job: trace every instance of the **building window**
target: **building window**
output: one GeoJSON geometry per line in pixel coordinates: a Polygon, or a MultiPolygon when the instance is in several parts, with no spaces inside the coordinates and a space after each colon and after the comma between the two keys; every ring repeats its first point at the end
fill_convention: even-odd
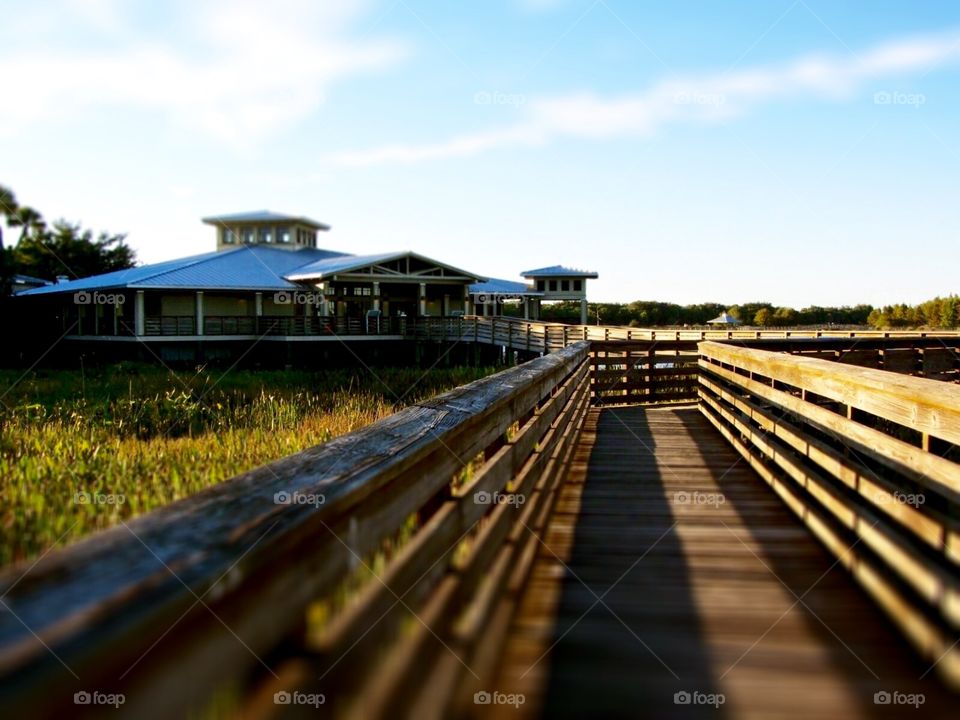
{"type": "Polygon", "coordinates": [[[557,291],[557,281],[555,280],[550,280],[549,283],[549,290],[553,292],[557,291]]]}
{"type": "Polygon", "coordinates": [[[371,296],[371,288],[367,287],[353,287],[353,296],[371,296]]]}
{"type": "Polygon", "coordinates": [[[273,243],[273,235],[272,228],[268,227],[264,227],[259,229],[259,242],[264,243],[273,243]]]}
{"type": "Polygon", "coordinates": [[[283,244],[289,244],[291,239],[290,232],[289,228],[285,227],[279,227],[276,232],[277,236],[277,242],[283,244]]]}
{"type": "Polygon", "coordinates": [[[235,244],[236,238],[233,230],[229,229],[223,229],[222,232],[222,242],[225,244],[235,244]]]}
{"type": "Polygon", "coordinates": [[[544,280],[537,280],[536,284],[537,290],[541,292],[545,291],[545,286],[546,284],[544,280]]]}
{"type": "Polygon", "coordinates": [[[565,292],[569,292],[569,281],[567,280],[562,280],[561,282],[560,280],[561,286],[561,290],[565,292]]]}
{"type": "Polygon", "coordinates": [[[242,236],[244,244],[252,244],[256,242],[256,236],[254,228],[246,228],[242,230],[242,236]]]}
{"type": "Polygon", "coordinates": [[[582,281],[580,280],[573,280],[573,291],[578,292],[582,291],[582,281]]]}

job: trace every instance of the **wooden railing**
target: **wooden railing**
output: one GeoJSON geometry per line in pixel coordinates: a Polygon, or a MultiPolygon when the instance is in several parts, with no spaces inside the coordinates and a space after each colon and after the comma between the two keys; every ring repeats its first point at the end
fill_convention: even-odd
{"type": "Polygon", "coordinates": [[[680,401],[695,402],[698,396],[698,354],[696,344],[684,341],[606,341],[591,342],[592,390],[593,403],[598,405],[676,402],[680,401]]]}
{"type": "Polygon", "coordinates": [[[700,405],[705,415],[874,598],[910,640],[925,660],[955,687],[960,687],[960,449],[960,386],[817,359],[705,341],[700,344],[700,405]]]}
{"type": "Polygon", "coordinates": [[[487,689],[513,604],[531,569],[538,543],[589,403],[589,346],[583,342],[413,406],[363,429],[263,467],[76,544],[0,573],[0,704],[8,717],[72,717],[85,709],[74,704],[74,693],[122,694],[124,717],[185,717],[210,708],[211,696],[252,714],[277,712],[274,703],[299,698],[349,717],[397,717],[397,708],[417,707],[436,717],[472,704],[473,692],[487,689]]]}
{"type": "Polygon", "coordinates": [[[805,329],[783,330],[739,330],[733,329],[697,330],[633,328],[628,327],[563,324],[513,318],[468,316],[464,328],[464,336],[482,342],[493,342],[519,349],[525,349],[528,335],[532,338],[531,349],[550,350],[583,340],[596,341],[679,341],[700,342],[706,340],[766,340],[839,339],[876,339],[959,338],[960,331],[904,331],[805,329]]]}

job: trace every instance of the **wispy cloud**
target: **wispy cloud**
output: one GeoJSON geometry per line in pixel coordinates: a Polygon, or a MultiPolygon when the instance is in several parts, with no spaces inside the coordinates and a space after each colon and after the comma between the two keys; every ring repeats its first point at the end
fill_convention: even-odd
{"type": "MultiPolygon", "coordinates": [[[[169,37],[158,37],[148,26],[132,24],[115,0],[61,0],[62,22],[82,22],[101,33],[96,46],[51,50],[58,43],[37,41],[19,49],[0,51],[0,70],[6,99],[0,118],[0,135],[11,135],[34,121],[54,117],[68,107],[72,115],[88,108],[137,108],[155,112],[178,124],[230,143],[248,143],[297,122],[321,105],[333,84],[358,73],[390,66],[407,52],[404,44],[351,33],[353,26],[367,13],[370,3],[362,0],[341,0],[333,4],[304,0],[219,0],[173,3],[175,10],[169,37]]],[[[45,30],[56,33],[48,19],[45,30]]]]}
{"type": "Polygon", "coordinates": [[[350,166],[409,163],[433,159],[467,157],[502,148],[542,145],[563,138],[586,138],[651,137],[671,125],[683,123],[715,123],[741,115],[763,102],[810,97],[851,98],[870,81],[910,73],[922,73],[960,57],[960,32],[909,38],[876,46],[854,55],[830,56],[808,56],[774,66],[762,66],[725,73],[663,80],[642,92],[611,97],[585,93],[529,100],[521,107],[522,118],[512,125],[453,137],[433,144],[398,144],[344,153],[332,157],[333,163],[350,166]]]}

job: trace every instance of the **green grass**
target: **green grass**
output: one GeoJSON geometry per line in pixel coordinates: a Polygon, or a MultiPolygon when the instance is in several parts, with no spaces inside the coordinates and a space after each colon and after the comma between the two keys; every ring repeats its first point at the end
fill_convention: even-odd
{"type": "Polygon", "coordinates": [[[189,495],[249,469],[367,425],[409,404],[488,374],[491,368],[434,369],[427,373],[415,368],[376,369],[376,376],[364,370],[292,371],[234,371],[227,374],[207,369],[175,374],[152,366],[123,364],[92,371],[41,371],[20,378],[21,372],[0,370],[0,488],[4,501],[0,515],[0,565],[35,557],[54,545],[66,544],[82,536],[189,495]]]}

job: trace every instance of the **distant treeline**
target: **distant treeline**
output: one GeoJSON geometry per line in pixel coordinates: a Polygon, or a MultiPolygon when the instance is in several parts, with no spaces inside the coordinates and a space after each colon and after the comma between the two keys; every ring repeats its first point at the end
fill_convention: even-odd
{"type": "Polygon", "coordinates": [[[916,306],[902,304],[873,309],[869,316],[868,322],[875,327],[890,327],[894,328],[915,327],[926,327],[942,329],[950,329],[960,327],[960,297],[953,295],[943,298],[935,298],[916,306]]]}
{"type": "MultiPolygon", "coordinates": [[[[706,303],[687,305],[653,301],[637,301],[629,303],[590,303],[588,307],[589,322],[610,325],[641,327],[664,326],[702,326],[725,311],[745,325],[767,327],[848,325],[853,326],[872,326],[876,328],[909,327],[954,328],[960,325],[960,298],[952,295],[946,298],[936,298],[917,306],[899,305],[878,308],[865,304],[837,307],[812,306],[798,310],[760,302],[729,306],[717,303],[706,303]]],[[[579,302],[563,302],[542,306],[541,319],[551,322],[579,323],[580,307],[579,302]]],[[[523,309],[514,305],[506,305],[504,313],[515,316],[521,314],[523,309]]]]}

